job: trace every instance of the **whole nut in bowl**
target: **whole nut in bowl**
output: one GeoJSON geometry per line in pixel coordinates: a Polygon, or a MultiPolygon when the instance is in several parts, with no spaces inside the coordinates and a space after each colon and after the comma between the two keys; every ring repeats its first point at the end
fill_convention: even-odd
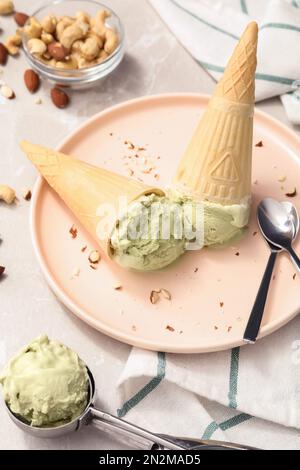
{"type": "Polygon", "coordinates": [[[96,1],[86,0],[65,0],[51,3],[41,8],[30,16],[22,29],[22,38],[25,54],[31,68],[35,70],[40,76],[57,85],[70,87],[75,89],[90,87],[110,73],[119,65],[124,55],[124,30],[121,22],[117,15],[108,7],[96,1]]]}

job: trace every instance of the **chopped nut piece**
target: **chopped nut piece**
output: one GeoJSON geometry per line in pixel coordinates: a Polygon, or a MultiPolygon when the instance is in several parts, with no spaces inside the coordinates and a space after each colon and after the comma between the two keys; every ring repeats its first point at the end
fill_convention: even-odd
{"type": "Polygon", "coordinates": [[[297,190],[295,187],[293,190],[286,193],[285,192],[285,196],[290,197],[295,197],[297,194],[297,190]]]}
{"type": "Polygon", "coordinates": [[[76,225],[72,225],[72,226],[69,231],[69,232],[71,235],[74,240],[77,237],[78,231],[76,227],[74,226],[76,225]]]}
{"type": "Polygon", "coordinates": [[[167,324],[166,329],[172,332],[176,331],[175,330],[172,326],[168,325],[167,324]]]}
{"type": "Polygon", "coordinates": [[[252,235],[255,236],[256,236],[258,232],[256,231],[254,231],[252,235]]]}
{"type": "Polygon", "coordinates": [[[131,168],[127,168],[127,170],[126,170],[129,176],[133,176],[134,172],[131,168]]]}
{"type": "Polygon", "coordinates": [[[238,256],[241,254],[238,252],[236,252],[235,255],[238,256]]]}
{"type": "Polygon", "coordinates": [[[217,330],[218,330],[218,328],[215,324],[214,329],[217,330]]]}
{"type": "Polygon", "coordinates": [[[232,328],[232,326],[230,326],[227,328],[227,332],[230,332],[232,328]]]}
{"type": "Polygon", "coordinates": [[[294,273],[293,275],[293,279],[294,281],[296,277],[296,273],[294,273]]]}
{"type": "Polygon", "coordinates": [[[161,294],[165,299],[170,300],[171,300],[171,293],[166,289],[162,288],[160,291],[161,294]]]}
{"type": "Polygon", "coordinates": [[[0,3],[0,15],[8,15],[14,12],[14,4],[12,0],[1,0],[0,3]]]}
{"type": "Polygon", "coordinates": [[[100,260],[100,254],[97,250],[93,250],[90,254],[88,259],[90,263],[95,264],[97,264],[100,260]]]}
{"type": "Polygon", "coordinates": [[[0,277],[4,274],[5,270],[5,267],[4,266],[0,266],[0,277]]]}
{"type": "Polygon", "coordinates": [[[150,294],[150,302],[153,304],[157,303],[157,302],[159,299],[159,293],[157,291],[153,290],[152,290],[150,294]]]}
{"type": "Polygon", "coordinates": [[[86,251],[87,247],[86,245],[81,248],[81,252],[85,253],[84,252],[86,251]]]}
{"type": "Polygon", "coordinates": [[[6,85],[2,85],[0,89],[0,91],[3,97],[10,100],[15,98],[15,94],[13,90],[10,87],[6,85]]]}
{"type": "Polygon", "coordinates": [[[23,197],[26,201],[30,201],[32,196],[32,193],[30,189],[25,189],[23,192],[23,197]]]}
{"type": "Polygon", "coordinates": [[[254,145],[257,147],[263,147],[263,141],[260,141],[256,144],[254,145]]]}
{"type": "Polygon", "coordinates": [[[197,266],[194,270],[194,273],[197,273],[199,269],[197,266]]]}
{"type": "Polygon", "coordinates": [[[115,290],[121,290],[122,289],[122,285],[119,283],[117,283],[113,286],[115,290]]]}
{"type": "Polygon", "coordinates": [[[8,186],[2,185],[0,185],[0,201],[4,201],[5,203],[9,205],[16,201],[16,194],[14,190],[8,186]]]}
{"type": "Polygon", "coordinates": [[[220,307],[223,307],[224,306],[224,302],[221,301],[220,303],[220,307]]]}
{"type": "Polygon", "coordinates": [[[286,176],[282,176],[278,178],[278,182],[285,182],[287,177],[286,176]]]}
{"type": "Polygon", "coordinates": [[[78,277],[80,273],[80,268],[76,267],[75,267],[72,273],[71,279],[75,277],[78,277]]]}

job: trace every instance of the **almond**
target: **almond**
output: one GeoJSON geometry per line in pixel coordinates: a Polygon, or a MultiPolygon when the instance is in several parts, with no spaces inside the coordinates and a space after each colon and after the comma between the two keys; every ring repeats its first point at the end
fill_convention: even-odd
{"type": "Polygon", "coordinates": [[[29,18],[30,17],[26,14],[21,12],[16,12],[14,16],[15,21],[19,27],[23,27],[29,18]]]}
{"type": "Polygon", "coordinates": [[[51,98],[55,106],[62,109],[63,108],[65,108],[69,103],[69,98],[67,94],[62,90],[56,87],[53,87],[51,91],[51,98]]]}
{"type": "Polygon", "coordinates": [[[40,85],[40,79],[38,75],[35,71],[31,69],[27,69],[24,74],[24,81],[26,86],[30,93],[35,93],[38,89],[40,85]]]}
{"type": "Polygon", "coordinates": [[[68,56],[69,52],[63,45],[58,42],[53,42],[48,45],[48,51],[52,58],[57,59],[55,60],[61,61],[65,59],[68,56]]]}
{"type": "Polygon", "coordinates": [[[2,43],[0,43],[0,63],[1,65],[5,65],[7,63],[8,55],[8,51],[4,44],[2,43]]]}

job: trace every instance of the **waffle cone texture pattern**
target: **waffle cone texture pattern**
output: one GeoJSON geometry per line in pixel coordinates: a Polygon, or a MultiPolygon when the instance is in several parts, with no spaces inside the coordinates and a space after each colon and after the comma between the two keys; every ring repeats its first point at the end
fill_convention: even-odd
{"type": "Polygon", "coordinates": [[[93,166],[67,155],[25,141],[20,144],[22,149],[47,182],[60,197],[100,247],[106,255],[111,256],[110,237],[120,214],[122,203],[129,203],[143,195],[153,193],[164,196],[164,192],[157,188],[153,188],[140,182],[101,168],[93,166]]]}
{"type": "Polygon", "coordinates": [[[207,109],[201,119],[186,151],[182,158],[173,182],[173,187],[177,190],[200,201],[206,200],[224,205],[238,204],[251,195],[251,178],[253,135],[253,119],[255,88],[256,57],[258,33],[257,23],[252,22],[247,27],[233,53],[222,78],[216,87],[207,109]]]}

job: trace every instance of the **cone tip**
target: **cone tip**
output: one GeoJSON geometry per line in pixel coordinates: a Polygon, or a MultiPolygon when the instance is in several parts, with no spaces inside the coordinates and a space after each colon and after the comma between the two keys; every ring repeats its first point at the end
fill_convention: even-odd
{"type": "Polygon", "coordinates": [[[242,36],[249,36],[249,40],[251,37],[253,42],[257,42],[258,34],[258,25],[256,21],[251,21],[247,26],[242,36]]]}

